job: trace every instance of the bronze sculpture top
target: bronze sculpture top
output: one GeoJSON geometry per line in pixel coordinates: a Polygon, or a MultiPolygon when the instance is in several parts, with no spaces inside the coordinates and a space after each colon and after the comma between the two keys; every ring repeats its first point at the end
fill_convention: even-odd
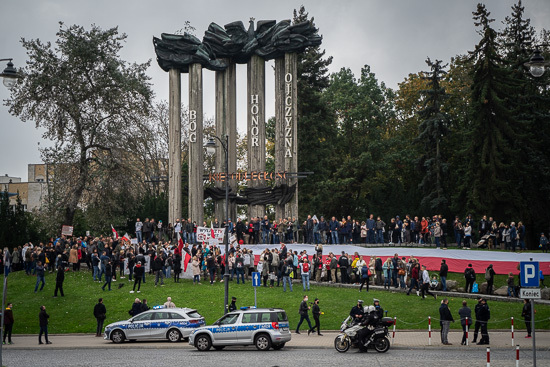
{"type": "Polygon", "coordinates": [[[230,61],[238,63],[247,63],[254,54],[268,60],[283,57],[285,53],[296,52],[302,52],[308,47],[321,45],[322,39],[317,29],[308,21],[292,25],[290,20],[284,20],[277,23],[275,20],[259,20],[254,31],[254,20],[251,18],[248,30],[240,20],[227,24],[223,28],[215,23],[211,23],[206,31],[202,41],[196,37],[187,33],[180,35],[163,33],[160,38],[154,37],[153,42],[159,66],[165,71],[175,68],[184,73],[188,73],[190,64],[197,63],[210,70],[217,71],[225,70],[230,61]]]}

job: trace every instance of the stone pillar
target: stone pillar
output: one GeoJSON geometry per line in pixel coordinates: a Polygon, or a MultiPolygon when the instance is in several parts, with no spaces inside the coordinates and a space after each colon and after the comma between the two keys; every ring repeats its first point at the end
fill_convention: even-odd
{"type": "MultiPolygon", "coordinates": [[[[297,124],[297,53],[285,53],[285,80],[284,107],[285,111],[284,116],[285,123],[284,124],[284,151],[285,169],[287,172],[298,173],[297,124]]],[[[292,178],[288,180],[289,186],[296,184],[296,189],[295,194],[291,201],[285,207],[285,212],[287,217],[294,217],[298,218],[298,178],[292,178]]]]}
{"type": "MultiPolygon", "coordinates": [[[[228,159],[228,165],[229,173],[236,173],[237,166],[236,141],[237,132],[236,113],[236,64],[231,62],[225,71],[217,71],[215,77],[216,109],[215,117],[216,121],[216,135],[225,142],[225,135],[229,136],[228,159]]],[[[225,171],[225,158],[223,149],[220,147],[216,152],[216,172],[220,173],[225,171]]],[[[225,218],[225,200],[218,200],[215,205],[215,216],[221,224],[225,218]]],[[[236,220],[236,205],[234,202],[229,204],[229,212],[228,216],[234,223],[236,220]]],[[[233,195],[237,190],[237,184],[236,180],[230,180],[229,183],[233,195]]],[[[225,182],[219,181],[216,186],[221,188],[225,188],[225,182]]]]}
{"type": "MultiPolygon", "coordinates": [[[[285,62],[284,58],[275,59],[275,118],[276,122],[275,131],[275,154],[274,159],[276,172],[281,172],[285,171],[284,146],[285,141],[284,138],[285,117],[284,119],[285,110],[284,106],[285,94],[285,62]]],[[[286,216],[284,205],[275,205],[275,209],[276,221],[286,216]]],[[[279,179],[275,181],[275,185],[286,184],[286,180],[279,179]]]]}
{"type": "Polygon", "coordinates": [[[188,215],[192,220],[196,221],[198,225],[202,225],[204,214],[204,188],[203,177],[204,171],[203,124],[203,93],[202,70],[201,64],[196,63],[189,66],[189,148],[188,173],[189,177],[188,196],[188,215]]]}
{"type": "MultiPolygon", "coordinates": [[[[248,153],[248,172],[265,172],[266,160],[266,148],[265,144],[266,140],[265,129],[265,60],[259,56],[253,55],[247,65],[247,109],[248,153]]],[[[248,218],[257,217],[263,218],[265,211],[265,205],[250,205],[248,209],[248,218]]],[[[248,183],[248,187],[253,187],[266,186],[267,182],[264,180],[255,180],[248,183]]]]}
{"type": "Polygon", "coordinates": [[[179,70],[170,68],[169,73],[169,170],[168,174],[169,198],[169,205],[168,216],[169,222],[174,223],[177,218],[181,218],[182,214],[181,185],[181,95],[181,75],[179,70]]]}

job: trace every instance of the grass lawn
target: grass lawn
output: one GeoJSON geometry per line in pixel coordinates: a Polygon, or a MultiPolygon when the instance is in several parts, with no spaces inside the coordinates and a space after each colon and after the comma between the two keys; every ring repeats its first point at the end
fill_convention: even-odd
{"type": "MultiPolygon", "coordinates": [[[[196,308],[206,319],[208,325],[223,315],[224,283],[216,283],[212,285],[207,282],[194,286],[190,280],[183,280],[177,284],[171,279],[166,280],[164,287],[154,287],[154,277],[148,275],[146,283],[142,285],[140,294],[129,294],[132,284],[125,278],[112,283],[113,291],[101,291],[101,284],[93,282],[89,271],[85,270],[77,273],[68,272],[64,283],[65,297],[52,298],[55,285],[55,274],[46,274],[46,286],[42,292],[34,293],[35,277],[26,275],[21,271],[9,274],[7,302],[12,302],[15,321],[13,333],[20,334],[39,333],[38,320],[39,306],[44,304],[50,316],[49,333],[95,333],[95,319],[93,315],[93,308],[99,297],[103,297],[107,310],[107,318],[105,324],[129,318],[128,311],[136,297],[147,299],[150,307],[164,303],[167,296],[171,296],[176,306],[196,308]],[[122,288],[118,289],[119,284],[125,284],[122,288]]],[[[320,299],[320,306],[324,314],[321,318],[321,330],[338,329],[359,297],[369,305],[373,298],[378,298],[389,316],[398,318],[397,329],[427,329],[427,317],[438,318],[440,301],[430,297],[423,300],[414,294],[393,293],[385,291],[372,291],[359,293],[357,289],[349,289],[319,286],[313,286],[308,293],[311,302],[316,297],[320,299]]],[[[304,294],[300,283],[294,284],[294,291],[283,293],[282,287],[272,289],[260,287],[257,291],[258,307],[278,307],[286,310],[292,327],[299,321],[298,308],[304,294]]],[[[515,328],[525,328],[521,317],[522,303],[515,303],[490,301],[491,314],[490,329],[510,329],[510,317],[515,317],[515,328]]],[[[230,296],[236,296],[238,307],[254,305],[254,291],[250,282],[238,285],[234,281],[230,283],[230,296]]],[[[550,329],[550,306],[536,305],[537,328],[550,329]]],[[[454,317],[458,320],[458,310],[461,306],[462,298],[451,298],[449,306],[454,317]]],[[[505,276],[498,276],[495,282],[497,286],[505,284],[505,276]]],[[[449,278],[463,282],[462,274],[452,274],[449,278]]],[[[456,322],[450,326],[455,329],[460,329],[460,323],[456,322]]],[[[468,300],[468,304],[473,309],[476,300],[468,300]]],[[[432,325],[438,329],[437,320],[432,320],[432,325]]],[[[478,283],[482,282],[483,274],[479,274],[478,283]]]]}

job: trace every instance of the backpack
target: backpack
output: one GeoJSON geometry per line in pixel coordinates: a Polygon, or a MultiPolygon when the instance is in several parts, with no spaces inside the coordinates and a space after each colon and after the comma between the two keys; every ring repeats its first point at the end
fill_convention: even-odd
{"type": "Polygon", "coordinates": [[[476,279],[474,270],[472,269],[474,268],[468,268],[466,274],[466,278],[469,280],[474,280],[476,279]]]}
{"type": "Polygon", "coordinates": [[[369,275],[369,271],[368,266],[364,265],[362,268],[362,277],[363,279],[367,279],[369,275]]]}
{"type": "Polygon", "coordinates": [[[485,272],[485,280],[489,281],[491,279],[490,268],[487,268],[485,272]]]}
{"type": "Polygon", "coordinates": [[[303,273],[308,273],[309,271],[309,263],[303,263],[302,266],[303,273]]]}

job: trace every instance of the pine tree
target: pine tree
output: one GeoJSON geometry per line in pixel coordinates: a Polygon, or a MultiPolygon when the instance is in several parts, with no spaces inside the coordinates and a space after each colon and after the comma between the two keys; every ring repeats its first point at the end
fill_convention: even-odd
{"type": "Polygon", "coordinates": [[[440,83],[446,73],[444,70],[448,65],[441,65],[442,60],[436,60],[433,63],[429,58],[425,61],[430,67],[432,71],[424,72],[422,79],[429,81],[429,85],[430,89],[424,90],[423,109],[419,111],[419,115],[422,121],[419,127],[419,134],[416,141],[424,146],[423,153],[419,160],[419,165],[424,174],[421,182],[419,186],[423,193],[421,204],[422,209],[434,213],[444,213],[447,211],[448,199],[444,189],[444,184],[448,169],[448,165],[442,151],[442,141],[448,133],[449,119],[448,115],[441,110],[443,104],[447,96],[445,89],[440,83]]]}
{"type": "Polygon", "coordinates": [[[472,113],[468,135],[468,144],[462,154],[466,168],[458,188],[458,196],[454,199],[465,203],[464,210],[470,211],[475,215],[490,213],[497,213],[502,220],[508,220],[516,215],[525,204],[521,197],[517,192],[517,180],[525,173],[519,147],[524,136],[522,124],[517,118],[509,97],[518,85],[511,72],[505,65],[498,51],[497,33],[491,26],[493,20],[483,4],[478,4],[477,11],[473,13],[476,26],[481,37],[480,41],[470,55],[474,63],[472,93],[472,113]]]}

